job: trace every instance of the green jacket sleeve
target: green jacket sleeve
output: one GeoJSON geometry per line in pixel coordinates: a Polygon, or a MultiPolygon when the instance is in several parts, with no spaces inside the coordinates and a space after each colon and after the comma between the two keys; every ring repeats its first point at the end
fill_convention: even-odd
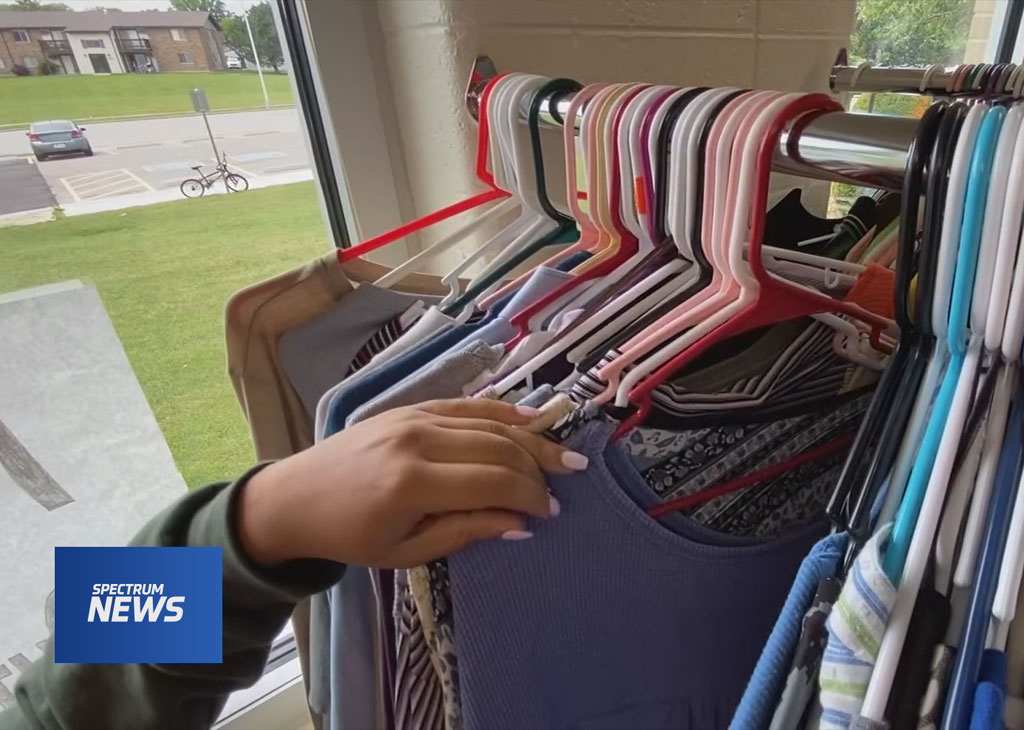
{"type": "Polygon", "coordinates": [[[26,670],[15,685],[16,706],[0,713],[0,730],[62,730],[103,728],[107,730],[187,730],[208,728],[215,722],[230,692],[253,684],[261,676],[271,644],[287,622],[295,603],[307,595],[325,589],[340,579],[344,566],[326,561],[296,561],[271,569],[258,567],[244,554],[234,527],[237,496],[256,468],[234,483],[219,483],[195,490],[151,520],[130,543],[139,546],[221,546],[223,550],[223,663],[190,665],[127,664],[54,664],[53,639],[48,642],[43,658],[26,670]]]}

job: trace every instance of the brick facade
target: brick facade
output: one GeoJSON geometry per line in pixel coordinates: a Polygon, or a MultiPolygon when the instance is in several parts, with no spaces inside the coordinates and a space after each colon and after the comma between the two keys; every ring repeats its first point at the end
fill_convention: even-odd
{"type": "Polygon", "coordinates": [[[30,57],[36,61],[33,70],[39,67],[48,57],[55,61],[65,60],[63,65],[70,74],[79,71],[91,73],[92,67],[78,68],[73,58],[77,57],[77,65],[85,63],[79,43],[84,38],[103,37],[106,41],[106,50],[111,72],[143,71],[150,67],[150,55],[157,71],[222,71],[226,66],[222,33],[208,13],[197,11],[143,11],[139,12],[63,11],[0,11],[0,75],[11,75],[15,65],[25,65],[25,58],[30,57]],[[70,52],[63,57],[49,56],[40,41],[47,38],[50,29],[63,30],[75,53],[70,52]],[[29,42],[15,43],[14,36],[15,30],[25,30],[29,35],[29,42]],[[179,41],[173,36],[176,29],[184,37],[179,41]],[[137,42],[148,38],[149,48],[137,42]],[[187,54],[184,62],[179,54],[187,54]]]}
{"type": "Polygon", "coordinates": [[[149,38],[159,71],[202,71],[219,70],[224,67],[223,54],[215,57],[210,51],[210,44],[204,38],[208,31],[203,28],[183,28],[186,40],[174,40],[171,28],[145,28],[149,38]],[[179,57],[179,53],[189,53],[193,63],[183,63],[179,57]]]}
{"type": "Polygon", "coordinates": [[[15,28],[9,29],[0,29],[0,57],[3,61],[3,68],[0,73],[11,74],[13,65],[26,65],[25,57],[30,56],[35,58],[38,67],[46,57],[39,42],[43,38],[48,36],[48,30],[36,29],[25,29],[29,34],[31,40],[27,43],[16,43],[14,39],[15,30],[23,30],[15,28]]]}

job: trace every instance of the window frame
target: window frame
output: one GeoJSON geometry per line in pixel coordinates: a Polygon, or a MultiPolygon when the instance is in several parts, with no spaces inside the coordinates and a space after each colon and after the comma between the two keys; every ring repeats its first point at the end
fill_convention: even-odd
{"type": "Polygon", "coordinates": [[[82,39],[81,44],[83,49],[106,49],[105,43],[103,39],[93,39],[85,38],[87,39],[82,39]],[[99,44],[97,45],[89,45],[91,44],[99,44]]]}
{"type": "Polygon", "coordinates": [[[31,70],[36,70],[39,66],[39,60],[36,56],[32,55],[27,55],[22,57],[22,64],[27,68],[31,70]]]}
{"type": "Polygon", "coordinates": [[[179,65],[195,65],[195,58],[193,54],[189,51],[179,51],[177,54],[179,65]]]}
{"type": "Polygon", "coordinates": [[[181,27],[172,27],[170,30],[170,34],[173,41],[178,42],[188,42],[188,33],[187,28],[181,27]]]}
{"type": "Polygon", "coordinates": [[[12,29],[13,42],[19,44],[24,44],[31,43],[31,37],[30,33],[28,29],[12,29]],[[23,39],[19,39],[19,34],[25,37],[23,39]]]}

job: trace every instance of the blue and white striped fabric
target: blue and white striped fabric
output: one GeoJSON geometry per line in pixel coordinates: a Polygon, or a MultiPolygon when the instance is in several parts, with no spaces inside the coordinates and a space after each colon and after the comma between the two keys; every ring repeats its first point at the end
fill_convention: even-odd
{"type": "Polygon", "coordinates": [[[896,589],[883,571],[881,547],[888,537],[891,525],[885,525],[865,544],[853,565],[827,623],[829,635],[820,670],[820,701],[822,708],[819,727],[823,730],[846,730],[860,711],[878,653],[882,637],[896,597],[896,589]]]}

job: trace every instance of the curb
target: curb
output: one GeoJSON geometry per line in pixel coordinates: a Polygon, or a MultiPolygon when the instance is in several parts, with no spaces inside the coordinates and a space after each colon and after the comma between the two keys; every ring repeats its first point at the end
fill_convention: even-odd
{"type": "Polygon", "coordinates": [[[39,223],[48,222],[55,219],[53,206],[44,208],[35,209],[0,215],[0,228],[33,225],[39,223]]]}

